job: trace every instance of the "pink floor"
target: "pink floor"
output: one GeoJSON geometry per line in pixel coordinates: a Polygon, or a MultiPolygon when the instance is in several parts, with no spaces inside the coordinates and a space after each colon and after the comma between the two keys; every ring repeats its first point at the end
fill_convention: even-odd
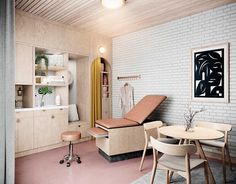
{"type": "Polygon", "coordinates": [[[142,176],[148,172],[150,172],[152,167],[152,156],[146,156],[146,159],[144,163],[143,171],[141,172],[138,170],[141,158],[136,158],[118,162],[110,163],[101,156],[98,152],[94,141],[89,141],[81,143],[74,145],[74,152],[79,154],[82,162],[79,166],[76,162],[72,163],[71,167],[67,168],[65,164],[61,165],[58,163],[62,156],[66,154],[69,148],[64,147],[47,151],[16,159],[16,184],[95,184],[128,184],[142,176]]]}

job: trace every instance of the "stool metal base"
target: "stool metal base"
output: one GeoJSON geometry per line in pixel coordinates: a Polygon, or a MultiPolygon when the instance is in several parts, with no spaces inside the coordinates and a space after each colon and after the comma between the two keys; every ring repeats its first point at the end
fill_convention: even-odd
{"type": "Polygon", "coordinates": [[[71,162],[76,161],[79,165],[81,162],[79,155],[75,154],[73,154],[73,145],[70,140],[69,149],[69,154],[65,155],[62,160],[59,161],[60,164],[63,164],[65,162],[67,163],[67,167],[70,167],[71,163],[71,162]]]}

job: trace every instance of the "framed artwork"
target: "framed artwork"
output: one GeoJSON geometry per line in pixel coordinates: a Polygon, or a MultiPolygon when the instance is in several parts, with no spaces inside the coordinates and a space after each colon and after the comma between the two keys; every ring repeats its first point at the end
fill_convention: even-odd
{"type": "Polygon", "coordinates": [[[207,47],[195,49],[192,49],[192,100],[196,101],[207,102],[223,102],[228,103],[228,68],[229,66],[228,43],[224,44],[207,47]]]}

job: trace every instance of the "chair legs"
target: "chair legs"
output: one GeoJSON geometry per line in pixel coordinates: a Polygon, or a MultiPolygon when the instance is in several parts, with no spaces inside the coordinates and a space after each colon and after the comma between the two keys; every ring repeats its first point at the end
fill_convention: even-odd
{"type": "Polygon", "coordinates": [[[142,157],[139,169],[139,171],[142,171],[142,168],[145,156],[148,144],[149,143],[145,143],[145,147],[144,148],[142,157]]]}
{"type": "Polygon", "coordinates": [[[225,159],[225,149],[223,146],[222,151],[222,160],[223,174],[223,180],[225,184],[226,182],[226,172],[225,159]]]}
{"type": "Polygon", "coordinates": [[[154,163],[153,161],[153,167],[151,177],[150,184],[153,184],[154,182],[155,175],[157,166],[157,159],[156,152],[153,148],[153,159],[154,163]]]}
{"type": "Polygon", "coordinates": [[[225,159],[226,155],[228,157],[228,161],[231,172],[232,170],[232,166],[231,159],[229,151],[228,145],[224,145],[226,146],[222,148],[222,160],[223,174],[223,180],[225,184],[226,182],[226,157],[225,159]]]}
{"type": "Polygon", "coordinates": [[[168,169],[166,172],[166,184],[170,184],[170,171],[168,169]]]}
{"type": "Polygon", "coordinates": [[[172,177],[174,173],[175,172],[171,171],[169,173],[169,181],[171,181],[172,177]]]}
{"type": "Polygon", "coordinates": [[[63,157],[62,161],[61,159],[59,163],[62,164],[65,162],[67,163],[67,167],[70,167],[71,163],[71,162],[76,161],[77,161],[78,164],[82,163],[81,162],[80,157],[76,154],[73,153],[73,145],[71,141],[70,140],[69,147],[69,153],[63,157]]]}
{"type": "Polygon", "coordinates": [[[232,164],[230,154],[228,145],[226,145],[225,150],[226,148],[226,152],[228,159],[229,166],[231,171],[232,171],[232,164]]]}
{"type": "Polygon", "coordinates": [[[207,165],[205,160],[204,165],[204,169],[205,183],[208,184],[209,184],[208,171],[207,165]]]}

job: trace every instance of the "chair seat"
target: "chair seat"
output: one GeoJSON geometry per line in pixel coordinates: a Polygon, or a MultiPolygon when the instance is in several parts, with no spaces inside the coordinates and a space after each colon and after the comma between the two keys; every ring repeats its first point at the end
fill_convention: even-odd
{"type": "Polygon", "coordinates": [[[81,133],[78,131],[66,131],[61,134],[61,139],[64,141],[75,141],[80,139],[81,137],[81,133]]]}
{"type": "MultiPolygon", "coordinates": [[[[185,172],[186,171],[185,162],[185,157],[172,156],[164,154],[158,161],[158,165],[159,164],[165,167],[175,171],[176,170],[185,172]]],[[[190,158],[190,170],[191,170],[197,166],[203,163],[205,160],[197,158],[190,158]]]]}
{"type": "MultiPolygon", "coordinates": [[[[178,139],[168,138],[158,138],[159,141],[170,144],[175,144],[179,143],[179,140],[178,139]]],[[[150,142],[149,141],[148,146],[149,148],[152,147],[150,142]]]]}
{"type": "Polygon", "coordinates": [[[205,141],[200,141],[201,144],[207,145],[215,147],[223,148],[225,145],[226,144],[222,141],[208,140],[203,140],[205,141]]]}

